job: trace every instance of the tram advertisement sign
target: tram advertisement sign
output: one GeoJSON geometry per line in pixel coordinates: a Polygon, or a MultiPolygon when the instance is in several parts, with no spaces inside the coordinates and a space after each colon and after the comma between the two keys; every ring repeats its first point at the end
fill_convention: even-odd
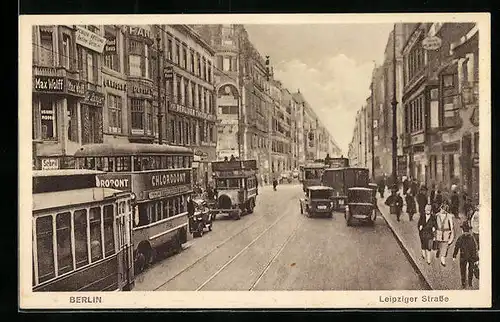
{"type": "Polygon", "coordinates": [[[104,174],[100,174],[96,175],[96,187],[101,188],[111,188],[124,191],[131,191],[132,184],[131,183],[131,175],[114,173],[108,173],[104,174]]]}

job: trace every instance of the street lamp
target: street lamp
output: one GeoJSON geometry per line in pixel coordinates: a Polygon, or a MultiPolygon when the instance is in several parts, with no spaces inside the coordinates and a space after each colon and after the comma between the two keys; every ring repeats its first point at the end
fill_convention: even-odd
{"type": "Polygon", "coordinates": [[[394,24],[393,33],[393,95],[391,105],[392,103],[392,173],[393,185],[397,186],[397,171],[396,173],[397,165],[397,121],[396,117],[397,109],[396,88],[396,67],[397,63],[396,56],[396,24],[394,24]]]}
{"type": "Polygon", "coordinates": [[[161,41],[160,33],[159,35],[158,33],[156,38],[157,44],[157,70],[158,102],[158,112],[157,116],[158,120],[158,142],[161,146],[162,142],[162,121],[163,113],[162,115],[161,84],[162,79],[161,76],[161,71],[160,67],[161,59],[161,54],[162,52],[160,43],[161,41]]]}

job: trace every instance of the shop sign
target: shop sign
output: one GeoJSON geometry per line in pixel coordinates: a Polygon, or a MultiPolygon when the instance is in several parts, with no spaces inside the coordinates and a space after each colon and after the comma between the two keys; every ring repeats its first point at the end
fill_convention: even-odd
{"type": "Polygon", "coordinates": [[[106,43],[106,38],[100,36],[84,28],[77,26],[76,37],[76,43],[99,53],[103,53],[104,47],[106,43]]]}
{"type": "Polygon", "coordinates": [[[85,96],[85,92],[86,88],[85,84],[83,81],[75,80],[68,78],[67,81],[67,87],[66,89],[68,93],[73,94],[79,96],[85,96]]]}
{"type": "Polygon", "coordinates": [[[116,45],[117,47],[117,42],[115,37],[111,38],[106,39],[106,43],[104,49],[104,54],[109,55],[116,54],[117,50],[116,45]]]}
{"type": "Polygon", "coordinates": [[[447,144],[443,144],[442,149],[443,152],[456,152],[460,150],[460,143],[458,142],[453,142],[455,143],[447,144]]]}
{"type": "Polygon", "coordinates": [[[128,30],[130,35],[144,38],[148,39],[152,39],[150,30],[148,30],[138,26],[129,26],[129,30],[128,30]]]}
{"type": "Polygon", "coordinates": [[[96,182],[96,187],[101,188],[110,188],[125,191],[131,191],[131,175],[119,174],[107,173],[109,174],[98,175],[97,174],[95,178],[96,182]]]}
{"type": "Polygon", "coordinates": [[[192,108],[188,108],[184,106],[176,104],[170,104],[170,106],[169,110],[171,111],[180,113],[199,118],[202,118],[211,121],[215,121],[216,117],[214,115],[203,112],[200,111],[192,108]]]}
{"type": "Polygon", "coordinates": [[[164,76],[166,80],[172,80],[173,78],[173,68],[170,66],[164,68],[164,76]]]}
{"type": "Polygon", "coordinates": [[[64,92],[65,88],[64,87],[65,79],[64,77],[42,76],[35,76],[33,79],[33,87],[35,91],[48,92],[57,92],[61,93],[64,92]]]}
{"type": "Polygon", "coordinates": [[[424,133],[418,133],[420,134],[415,134],[411,136],[411,145],[420,144],[424,142],[424,133]]]}
{"type": "Polygon", "coordinates": [[[422,47],[426,50],[436,50],[440,48],[442,44],[442,39],[436,36],[430,36],[425,38],[422,41],[422,47]]]}
{"type": "Polygon", "coordinates": [[[84,100],[82,103],[84,104],[96,106],[101,107],[105,106],[104,105],[105,96],[101,93],[89,90],[87,90],[84,100]]]}
{"type": "Polygon", "coordinates": [[[131,88],[131,93],[135,95],[146,95],[153,96],[153,90],[151,87],[137,84],[133,84],[131,88]]]}
{"type": "Polygon", "coordinates": [[[150,188],[158,188],[176,186],[188,184],[190,183],[190,170],[186,171],[178,171],[162,172],[150,173],[148,178],[148,182],[146,182],[146,186],[150,188]]]}
{"type": "Polygon", "coordinates": [[[42,170],[54,170],[59,169],[59,159],[55,158],[51,159],[42,159],[41,162],[42,166],[42,170]]]}
{"type": "Polygon", "coordinates": [[[114,80],[104,77],[103,78],[103,85],[104,87],[114,89],[120,91],[126,91],[126,83],[122,82],[118,82],[114,80]]]}
{"type": "Polygon", "coordinates": [[[170,187],[156,190],[148,192],[147,197],[150,199],[154,199],[163,198],[171,196],[190,191],[191,189],[190,183],[185,185],[170,187]]]}

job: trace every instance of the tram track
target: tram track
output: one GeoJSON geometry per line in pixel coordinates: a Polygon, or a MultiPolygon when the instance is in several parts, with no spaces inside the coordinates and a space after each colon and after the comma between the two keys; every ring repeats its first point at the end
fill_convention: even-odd
{"type": "MultiPolygon", "coordinates": [[[[187,271],[191,269],[222,247],[255,225],[262,222],[266,219],[272,217],[275,212],[279,210],[279,206],[274,203],[265,204],[267,211],[261,216],[246,226],[232,234],[232,235],[225,239],[203,255],[198,258],[192,263],[182,269],[164,281],[153,289],[153,291],[157,291],[187,271]]],[[[224,264],[223,268],[225,268],[247,249],[261,238],[268,231],[280,222],[281,222],[283,218],[289,214],[288,212],[284,212],[262,232],[241,250],[227,262],[224,264]]],[[[214,278],[224,270],[220,268],[215,275],[214,273],[207,281],[200,286],[204,286],[214,278]]],[[[291,196],[290,201],[293,200],[295,196],[291,196]]]]}

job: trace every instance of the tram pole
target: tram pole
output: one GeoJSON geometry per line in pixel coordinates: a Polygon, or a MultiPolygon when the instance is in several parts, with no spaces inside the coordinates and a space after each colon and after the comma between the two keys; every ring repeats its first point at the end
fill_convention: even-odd
{"type": "Polygon", "coordinates": [[[371,155],[371,167],[372,179],[374,183],[375,181],[375,154],[374,147],[375,149],[374,138],[374,93],[373,89],[374,75],[372,75],[372,80],[370,88],[371,92],[371,155]]]}
{"type": "Polygon", "coordinates": [[[157,116],[158,120],[158,142],[160,145],[162,144],[163,134],[162,120],[163,116],[162,112],[161,85],[162,80],[161,75],[161,62],[162,56],[161,43],[160,45],[161,39],[160,34],[158,33],[156,38],[157,44],[157,70],[158,102],[158,112],[157,116]]]}
{"type": "Polygon", "coordinates": [[[397,122],[396,115],[397,109],[396,88],[397,90],[396,83],[396,70],[397,66],[396,53],[396,24],[394,24],[393,33],[393,95],[391,105],[392,103],[392,173],[393,185],[397,188],[397,122]]]}

